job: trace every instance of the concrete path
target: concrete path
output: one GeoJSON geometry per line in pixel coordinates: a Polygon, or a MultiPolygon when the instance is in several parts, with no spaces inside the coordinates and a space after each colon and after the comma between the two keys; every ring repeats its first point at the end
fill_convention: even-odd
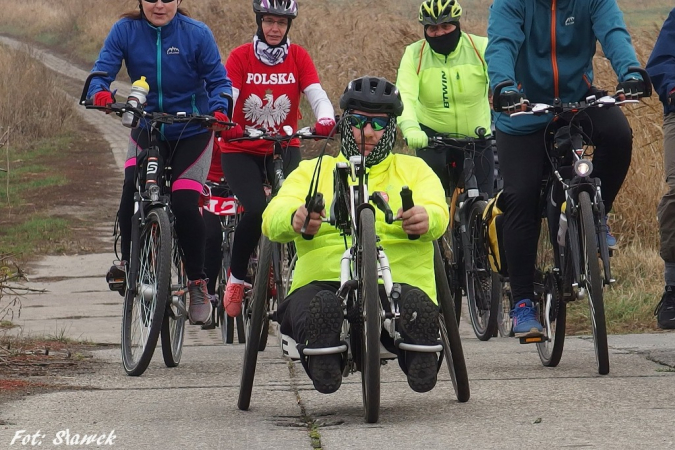
{"type": "MultiPolygon", "coordinates": [[[[516,340],[496,338],[488,342],[478,342],[464,317],[461,331],[471,384],[471,401],[460,405],[456,400],[446,371],[441,371],[438,386],[427,395],[411,392],[396,362],[383,367],[380,423],[368,425],[362,420],[361,385],[358,373],[345,379],[341,390],[329,396],[316,393],[300,365],[282,360],[274,336],[270,336],[268,349],[260,355],[250,412],[236,409],[243,345],[220,345],[218,331],[205,331],[189,326],[183,359],[178,369],[165,368],[158,351],[148,371],[140,378],[127,377],[121,367],[119,349],[96,351],[101,367],[95,374],[48,380],[84,388],[34,396],[0,406],[0,448],[22,448],[21,437],[38,433],[39,448],[62,448],[64,434],[106,434],[99,444],[83,445],[79,448],[162,449],[361,449],[379,448],[412,449],[498,449],[551,448],[632,449],[675,448],[673,417],[675,410],[675,340],[672,334],[610,336],[610,375],[602,377],[596,373],[592,339],[585,337],[568,338],[559,368],[542,368],[534,346],[519,345],[516,340]]],[[[26,296],[19,322],[25,334],[52,334],[107,343],[119,343],[122,297],[109,291],[102,277],[112,258],[111,254],[45,258],[36,266],[29,285],[49,292],[26,296]]],[[[126,146],[126,135],[113,118],[87,111],[86,116],[105,133],[113,149],[126,146]]],[[[51,55],[37,53],[50,67],[78,80],[85,76],[51,55]]]]}

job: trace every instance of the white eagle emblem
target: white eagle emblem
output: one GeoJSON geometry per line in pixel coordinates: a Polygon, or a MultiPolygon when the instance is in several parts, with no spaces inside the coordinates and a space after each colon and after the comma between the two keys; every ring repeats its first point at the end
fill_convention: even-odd
{"type": "Polygon", "coordinates": [[[265,92],[264,100],[265,104],[262,99],[255,94],[251,94],[245,101],[243,106],[243,110],[246,120],[254,123],[254,126],[264,128],[270,130],[276,130],[277,126],[284,122],[291,109],[291,102],[288,96],[284,94],[274,100],[271,90],[265,92]]]}

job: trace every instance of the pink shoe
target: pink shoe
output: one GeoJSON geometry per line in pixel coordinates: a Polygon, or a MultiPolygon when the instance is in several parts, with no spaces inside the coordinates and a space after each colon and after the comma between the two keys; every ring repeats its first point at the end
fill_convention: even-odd
{"type": "Polygon", "coordinates": [[[236,317],[240,315],[242,310],[242,301],[244,294],[244,283],[237,283],[231,282],[227,284],[224,297],[224,309],[229,317],[236,317]]]}

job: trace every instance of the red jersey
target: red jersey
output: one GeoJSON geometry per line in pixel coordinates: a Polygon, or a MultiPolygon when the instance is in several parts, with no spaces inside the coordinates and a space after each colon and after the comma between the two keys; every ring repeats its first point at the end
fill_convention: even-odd
{"type": "Polygon", "coordinates": [[[216,140],[213,147],[211,164],[207,176],[207,180],[213,182],[220,183],[224,176],[222,169],[221,161],[219,144],[217,140],[216,140]]]}
{"type": "MultiPolygon", "coordinates": [[[[298,45],[291,44],[285,61],[271,67],[259,61],[254,52],[252,43],[248,43],[234,49],[230,54],[225,65],[233,87],[239,91],[232,120],[243,127],[265,128],[272,134],[280,134],[282,127],[289,124],[296,131],[299,114],[300,95],[308,86],[320,82],[313,61],[305,49],[298,45]]],[[[258,154],[271,154],[273,150],[273,143],[261,140],[221,144],[221,151],[227,153],[242,152],[258,154]]],[[[299,140],[295,139],[290,142],[290,146],[300,146],[299,140]]]]}

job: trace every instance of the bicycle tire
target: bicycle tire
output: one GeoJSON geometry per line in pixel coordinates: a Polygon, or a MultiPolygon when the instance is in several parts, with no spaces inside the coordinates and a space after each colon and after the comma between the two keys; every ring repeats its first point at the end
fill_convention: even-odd
{"type": "Polygon", "coordinates": [[[380,396],[380,347],[381,321],[381,307],[378,288],[377,254],[374,212],[365,207],[360,213],[358,227],[360,248],[357,256],[359,280],[359,300],[363,308],[362,345],[361,355],[362,359],[361,367],[364,416],[367,423],[376,423],[379,418],[380,396]]]}
{"type": "Polygon", "coordinates": [[[454,238],[452,229],[448,227],[440,240],[442,251],[442,258],[444,265],[444,276],[446,277],[453,303],[454,314],[459,325],[461,318],[463,286],[463,263],[461,245],[458,239],[454,238]]]}
{"type": "Polygon", "coordinates": [[[564,348],[566,320],[566,304],[562,297],[558,279],[554,270],[556,263],[553,245],[547,218],[542,218],[537,253],[536,272],[539,278],[534,282],[540,284],[541,300],[538,305],[539,320],[546,333],[546,340],[536,343],[538,354],[543,365],[547,367],[555,367],[559,364],[564,348]],[[549,317],[550,329],[547,325],[547,307],[549,317]]]}
{"type": "Polygon", "coordinates": [[[269,269],[265,269],[271,267],[272,253],[272,244],[266,237],[262,235],[258,253],[258,266],[253,287],[253,294],[250,302],[245,302],[243,313],[246,329],[246,338],[241,375],[238,405],[239,410],[249,410],[250,403],[261,336],[263,323],[267,314],[266,307],[268,299],[268,291],[269,269]]]}
{"type": "Polygon", "coordinates": [[[511,293],[509,282],[503,279],[499,275],[500,283],[499,305],[497,316],[497,322],[499,335],[502,337],[513,337],[512,324],[512,320],[510,316],[510,313],[513,308],[513,299],[511,293]]]}
{"type": "Polygon", "coordinates": [[[176,236],[172,241],[172,243],[170,291],[166,307],[166,311],[162,327],[161,336],[162,354],[166,367],[177,367],[181,359],[184,340],[184,336],[185,324],[187,320],[187,288],[188,280],[184,266],[182,253],[176,236]]]}
{"type": "Polygon", "coordinates": [[[497,332],[497,314],[500,304],[499,300],[501,287],[499,278],[493,274],[488,258],[488,242],[485,235],[485,227],[483,221],[483,213],[487,205],[485,201],[480,200],[473,203],[470,208],[468,216],[468,223],[461,228],[466,230],[466,241],[464,254],[468,256],[472,268],[465,271],[467,302],[472,326],[475,334],[480,341],[487,341],[497,332]]]}
{"type": "MultiPolygon", "coordinates": [[[[138,232],[138,241],[135,250],[132,238],[132,252],[129,284],[125,294],[121,340],[123,368],[129,376],[140,376],[147,368],[153,356],[162,326],[170,284],[171,232],[168,216],[164,209],[155,208],[148,212],[144,226],[138,232]],[[147,333],[140,333],[139,342],[135,343],[136,332],[134,325],[147,329],[147,333]],[[142,300],[143,294],[152,296],[149,302],[142,300]],[[133,350],[140,346],[140,355],[133,350]]],[[[137,226],[137,216],[133,216],[134,226],[137,226]]]]}
{"type": "Polygon", "coordinates": [[[470,388],[467,369],[462,347],[457,320],[454,316],[454,306],[452,302],[452,297],[445,273],[445,269],[438,243],[434,241],[434,267],[438,304],[440,309],[439,318],[439,324],[441,340],[445,361],[448,368],[455,393],[459,402],[467,402],[470,397],[470,388]]]}
{"type": "Polygon", "coordinates": [[[222,252],[221,265],[216,286],[216,292],[218,296],[217,307],[218,320],[221,330],[221,336],[223,344],[232,344],[234,339],[234,319],[228,316],[225,312],[223,303],[230,265],[231,257],[231,243],[233,232],[227,232],[223,234],[222,252]]]}
{"type": "Polygon", "coordinates": [[[585,285],[590,309],[598,374],[605,375],[609,373],[609,357],[603,294],[603,281],[599,265],[596,226],[589,194],[583,190],[579,195],[579,213],[581,246],[584,260],[583,271],[585,275],[585,285]]]}

